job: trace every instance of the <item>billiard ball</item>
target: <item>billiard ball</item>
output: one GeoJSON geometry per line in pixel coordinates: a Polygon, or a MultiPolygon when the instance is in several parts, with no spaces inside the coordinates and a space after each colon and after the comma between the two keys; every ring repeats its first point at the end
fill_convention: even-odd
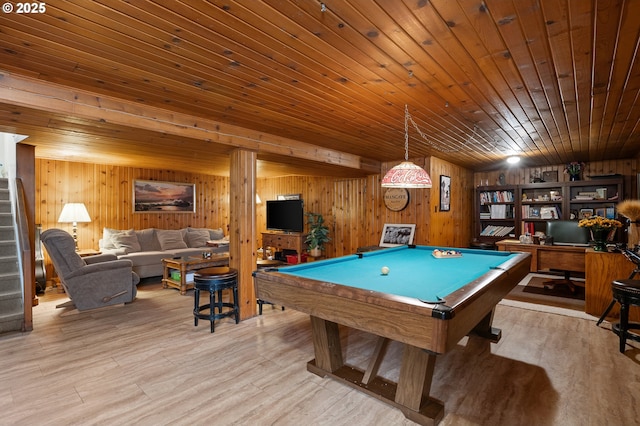
{"type": "Polygon", "coordinates": [[[381,271],[382,275],[386,275],[388,274],[390,270],[387,266],[383,266],[381,269],[381,271]]]}

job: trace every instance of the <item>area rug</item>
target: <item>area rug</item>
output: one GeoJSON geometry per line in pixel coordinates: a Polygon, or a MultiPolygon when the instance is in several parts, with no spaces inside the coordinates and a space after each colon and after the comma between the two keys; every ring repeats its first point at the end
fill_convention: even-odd
{"type": "MultiPolygon", "coordinates": [[[[527,282],[522,291],[526,293],[530,293],[539,295],[573,299],[584,301],[585,297],[584,280],[581,284],[576,285],[573,293],[568,286],[560,284],[559,285],[551,286],[553,288],[545,288],[545,283],[551,280],[558,280],[558,277],[550,277],[532,276],[528,283],[527,282]]],[[[575,283],[580,283],[580,280],[574,280],[575,283]]]]}
{"type": "Polygon", "coordinates": [[[517,305],[517,307],[523,307],[521,303],[510,304],[509,301],[520,302],[530,305],[528,308],[535,310],[546,311],[553,311],[557,313],[569,314],[574,313],[581,318],[584,314],[584,288],[580,287],[577,290],[577,295],[572,295],[569,291],[559,287],[554,290],[545,290],[543,282],[550,279],[559,278],[554,276],[539,274],[529,274],[505,297],[504,304],[512,305],[517,305]],[[564,312],[559,311],[555,308],[568,311],[564,312]]]}

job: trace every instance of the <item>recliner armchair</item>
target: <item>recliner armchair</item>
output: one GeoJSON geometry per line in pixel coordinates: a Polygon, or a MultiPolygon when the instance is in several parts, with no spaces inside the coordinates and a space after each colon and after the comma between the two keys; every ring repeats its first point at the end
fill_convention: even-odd
{"type": "Polygon", "coordinates": [[[137,285],[141,279],[132,269],[132,262],[128,260],[117,260],[116,255],[104,254],[81,258],[75,251],[75,243],[71,235],[63,230],[54,228],[42,232],[41,239],[60,279],[62,285],[73,304],[80,311],[112,305],[132,302],[136,298],[137,285]]]}

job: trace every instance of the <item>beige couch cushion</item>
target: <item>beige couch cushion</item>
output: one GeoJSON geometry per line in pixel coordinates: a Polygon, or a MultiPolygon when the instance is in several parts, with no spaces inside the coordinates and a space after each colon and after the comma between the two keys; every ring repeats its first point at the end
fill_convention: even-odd
{"type": "Polygon", "coordinates": [[[146,228],[146,229],[135,231],[138,238],[138,241],[141,247],[141,251],[160,251],[161,247],[158,240],[156,236],[156,230],[153,228],[146,228]]]}
{"type": "Polygon", "coordinates": [[[100,247],[103,249],[115,249],[117,248],[114,243],[112,237],[117,234],[124,233],[133,233],[134,231],[133,229],[121,230],[104,227],[103,230],[102,246],[100,247]]]}
{"type": "Polygon", "coordinates": [[[170,250],[175,249],[188,248],[183,238],[183,232],[179,230],[156,230],[156,235],[159,242],[162,250],[170,250]]]}
{"type": "Polygon", "coordinates": [[[190,229],[186,234],[186,238],[188,247],[193,248],[201,247],[205,247],[208,240],[210,240],[210,232],[205,229],[190,229]]]}
{"type": "Polygon", "coordinates": [[[139,243],[138,238],[135,232],[123,232],[111,235],[111,240],[116,249],[124,249],[125,253],[139,252],[141,251],[141,247],[139,243]]]}
{"type": "Polygon", "coordinates": [[[213,229],[207,228],[193,228],[189,227],[187,232],[198,232],[203,231],[208,232],[209,236],[208,240],[220,240],[224,238],[224,231],[220,228],[213,229]]]}

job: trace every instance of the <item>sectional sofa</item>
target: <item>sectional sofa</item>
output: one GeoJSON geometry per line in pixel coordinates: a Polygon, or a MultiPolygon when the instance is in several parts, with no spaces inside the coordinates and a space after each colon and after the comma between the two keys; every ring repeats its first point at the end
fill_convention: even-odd
{"type": "Polygon", "coordinates": [[[119,230],[104,227],[103,237],[99,242],[100,252],[116,255],[118,259],[129,259],[133,265],[133,269],[141,278],[159,276],[163,275],[163,267],[161,259],[165,258],[191,256],[199,256],[206,251],[217,253],[228,251],[228,241],[224,236],[223,229],[189,228],[177,230],[165,230],[156,228],[119,230]],[[213,242],[217,247],[208,246],[207,242],[213,242]]]}

